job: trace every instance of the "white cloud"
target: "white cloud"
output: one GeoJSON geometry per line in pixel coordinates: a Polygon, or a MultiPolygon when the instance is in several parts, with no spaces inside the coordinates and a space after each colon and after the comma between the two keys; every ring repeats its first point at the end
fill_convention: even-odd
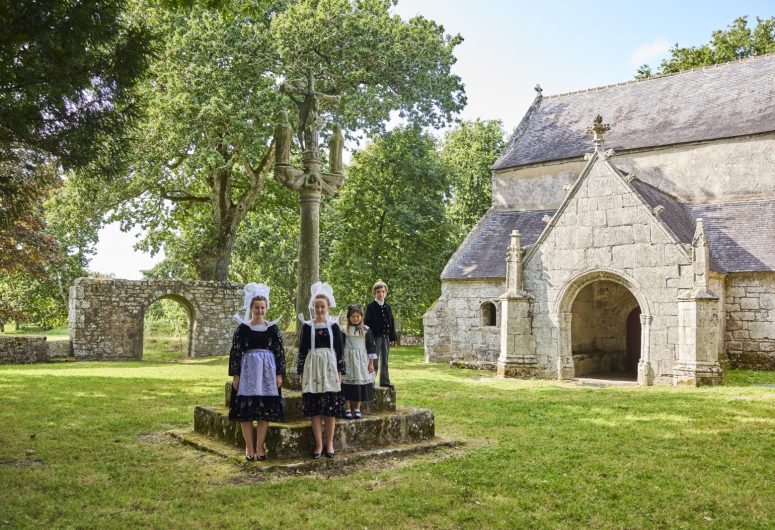
{"type": "Polygon", "coordinates": [[[632,66],[639,66],[645,63],[649,63],[657,59],[661,58],[662,55],[666,54],[672,45],[670,41],[663,37],[658,37],[654,41],[640,46],[633,51],[630,57],[630,62],[632,66]]]}

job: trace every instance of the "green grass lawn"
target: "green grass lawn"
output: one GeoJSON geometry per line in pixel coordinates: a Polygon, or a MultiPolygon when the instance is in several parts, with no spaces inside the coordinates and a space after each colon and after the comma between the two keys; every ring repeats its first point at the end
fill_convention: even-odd
{"type": "Polygon", "coordinates": [[[43,364],[0,368],[0,528],[54,527],[59,528],[713,528],[773,528],[775,512],[775,389],[756,385],[775,384],[775,373],[732,372],[725,387],[693,389],[652,387],[599,389],[549,381],[498,380],[492,374],[423,364],[420,348],[395,348],[390,371],[397,388],[399,404],[433,408],[439,435],[466,441],[464,446],[394,462],[360,466],[351,473],[280,477],[263,480],[248,467],[190,449],[161,434],[168,429],[191,427],[194,404],[220,403],[226,374],[226,357],[188,360],[148,354],[143,362],[43,364]]]}
{"type": "Polygon", "coordinates": [[[33,327],[22,327],[17,331],[12,323],[6,323],[5,328],[5,332],[0,332],[0,336],[7,336],[11,337],[16,336],[43,336],[47,337],[47,340],[68,340],[69,338],[68,330],[67,326],[49,329],[44,329],[33,327]]]}

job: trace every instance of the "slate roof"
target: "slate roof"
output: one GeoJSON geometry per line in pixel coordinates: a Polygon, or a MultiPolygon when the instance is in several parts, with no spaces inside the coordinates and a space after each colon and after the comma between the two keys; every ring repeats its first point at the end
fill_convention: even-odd
{"type": "MultiPolygon", "coordinates": [[[[684,204],[674,197],[636,178],[631,183],[635,190],[651,208],[661,205],[665,208],[659,216],[682,244],[691,244],[695,229],[696,219],[703,218],[709,242],[711,258],[711,269],[720,272],[758,272],[775,270],[775,198],[743,199],[707,204],[684,204]]],[[[502,211],[490,210],[472,231],[449,262],[442,274],[444,280],[504,278],[506,274],[506,254],[512,229],[520,230],[522,246],[534,244],[546,226],[542,219],[546,215],[553,216],[556,210],[516,211],[502,211]]]]}
{"type": "Polygon", "coordinates": [[[556,210],[514,211],[502,211],[490,210],[485,214],[450,260],[442,273],[441,279],[471,279],[504,278],[506,274],[506,256],[512,230],[517,229],[520,233],[522,246],[534,244],[546,226],[542,219],[546,215],[552,216],[556,210]]]}
{"type": "Polygon", "coordinates": [[[720,272],[750,272],[775,270],[775,198],[741,199],[705,204],[684,204],[674,197],[638,179],[632,179],[632,185],[641,197],[653,208],[658,205],[665,206],[660,216],[680,242],[690,244],[692,240],[698,218],[703,218],[711,253],[711,269],[720,272]]]}
{"type": "Polygon", "coordinates": [[[775,131],[775,53],[763,56],[639,81],[635,81],[573,93],[537,98],[512,136],[493,169],[498,169],[578,157],[591,150],[591,136],[585,131],[599,113],[612,128],[606,135],[606,147],[621,150],[661,146],[775,131]]]}
{"type": "Polygon", "coordinates": [[[693,219],[703,217],[709,241],[712,261],[718,261],[723,272],[754,272],[775,270],[775,197],[772,198],[748,199],[707,204],[684,205],[685,212],[693,219]]]}

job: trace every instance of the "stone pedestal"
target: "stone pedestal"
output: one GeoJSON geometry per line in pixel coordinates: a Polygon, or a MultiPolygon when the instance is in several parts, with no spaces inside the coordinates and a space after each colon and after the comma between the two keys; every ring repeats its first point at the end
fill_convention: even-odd
{"type": "Polygon", "coordinates": [[[674,385],[688,385],[693,386],[722,384],[723,372],[718,360],[719,327],[718,322],[718,297],[708,291],[699,289],[694,291],[690,297],[678,300],[679,338],[679,358],[673,369],[673,379],[674,385]]]}
{"type": "Polygon", "coordinates": [[[538,377],[538,361],[535,355],[534,339],[531,331],[530,312],[531,298],[524,293],[512,297],[508,293],[501,298],[501,348],[497,366],[497,375],[501,377],[523,378],[538,377]]]}

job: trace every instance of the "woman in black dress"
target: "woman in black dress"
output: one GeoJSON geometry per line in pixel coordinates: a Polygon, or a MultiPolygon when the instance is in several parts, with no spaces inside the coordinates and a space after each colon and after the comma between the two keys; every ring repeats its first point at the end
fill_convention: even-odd
{"type": "Polygon", "coordinates": [[[313,460],[319,458],[323,450],[322,429],[323,418],[325,418],[326,436],[325,450],[327,458],[334,458],[334,447],[333,442],[336,417],[343,417],[345,408],[344,399],[341,389],[342,376],[345,372],[341,331],[335,319],[331,319],[328,313],[329,307],[336,307],[332,288],[327,284],[318,282],[311,287],[311,298],[309,306],[314,312],[314,318],[310,321],[305,322],[301,331],[297,369],[302,381],[302,409],[305,417],[310,417],[315,446],[312,455],[313,460]]]}
{"type": "Polygon", "coordinates": [[[233,375],[229,420],[240,422],[246,446],[246,461],[265,460],[266,456],[265,442],[268,430],[268,421],[281,421],[283,417],[281,389],[285,372],[285,355],[281,333],[274,322],[267,322],[264,317],[269,307],[269,287],[265,285],[249,284],[245,286],[247,311],[244,319],[234,316],[240,323],[234,334],[229,363],[229,375],[233,375]],[[253,435],[252,421],[257,421],[257,427],[255,445],[253,435]]]}

